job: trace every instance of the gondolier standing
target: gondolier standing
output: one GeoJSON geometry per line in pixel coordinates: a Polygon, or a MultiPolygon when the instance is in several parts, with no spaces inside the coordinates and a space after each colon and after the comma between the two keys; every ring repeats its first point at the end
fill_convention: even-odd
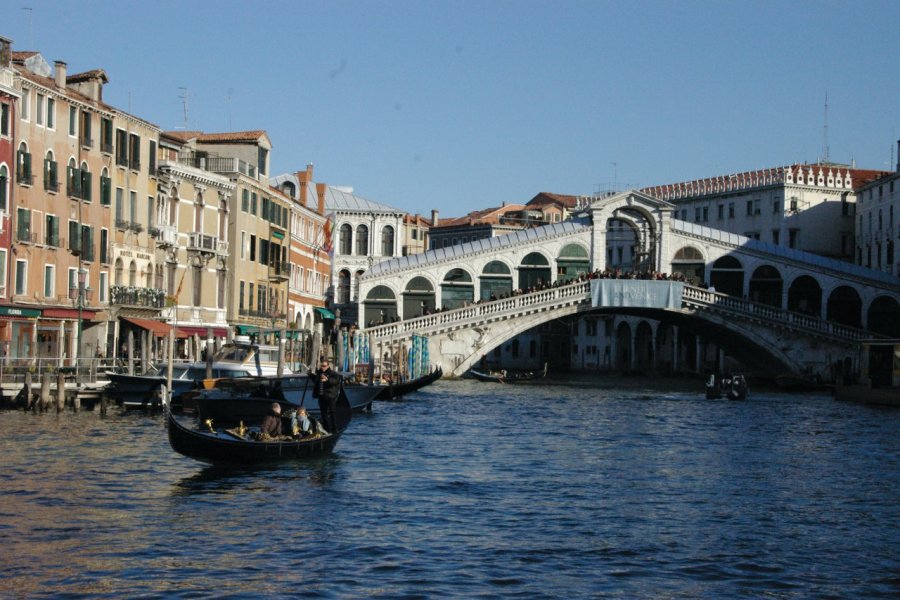
{"type": "Polygon", "coordinates": [[[320,368],[315,372],[316,390],[316,396],[318,400],[320,409],[321,419],[324,426],[330,433],[335,433],[336,429],[335,422],[335,411],[337,398],[340,392],[341,379],[341,375],[330,368],[329,359],[323,358],[320,362],[320,368]]]}

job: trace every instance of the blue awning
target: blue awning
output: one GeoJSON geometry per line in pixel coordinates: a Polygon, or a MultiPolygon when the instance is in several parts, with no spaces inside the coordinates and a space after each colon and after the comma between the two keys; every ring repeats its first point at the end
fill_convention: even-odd
{"type": "Polygon", "coordinates": [[[321,314],[324,319],[328,319],[333,320],[335,319],[335,315],[328,309],[323,307],[315,307],[315,310],[321,314]]]}

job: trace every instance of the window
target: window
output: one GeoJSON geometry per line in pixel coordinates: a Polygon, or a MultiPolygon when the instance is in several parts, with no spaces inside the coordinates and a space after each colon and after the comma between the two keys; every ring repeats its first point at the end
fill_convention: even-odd
{"type": "Polygon", "coordinates": [[[780,211],[781,206],[779,200],[775,200],[774,202],[773,200],[773,213],[777,215],[780,211]]]}
{"type": "Polygon", "coordinates": [[[27,260],[21,259],[16,259],[15,282],[15,295],[25,295],[27,287],[27,260]]]}
{"type": "Polygon", "coordinates": [[[69,110],[68,131],[69,136],[75,137],[77,133],[77,127],[78,111],[75,106],[69,106],[69,110]]]}
{"type": "Polygon", "coordinates": [[[53,160],[54,158],[52,152],[48,152],[44,161],[44,189],[53,192],[57,192],[59,188],[58,177],[58,169],[57,162],[53,160]]]}
{"type": "Polygon", "coordinates": [[[104,271],[99,274],[99,302],[108,302],[108,282],[109,276],[108,272],[104,271]]]}
{"type": "Polygon", "coordinates": [[[81,173],[76,164],[74,158],[71,158],[67,167],[67,195],[74,198],[80,198],[82,195],[82,180],[81,173]]]}
{"type": "Polygon", "coordinates": [[[100,176],[100,202],[101,206],[110,206],[111,202],[111,180],[108,174],[108,172],[105,167],[100,176]]]}
{"type": "Polygon", "coordinates": [[[109,154],[113,153],[113,131],[112,120],[104,117],[105,118],[101,118],[100,145],[101,152],[109,154]]]}
{"type": "Polygon", "coordinates": [[[156,161],[157,160],[156,151],[157,146],[156,141],[151,140],[149,143],[149,155],[148,159],[149,165],[149,175],[155,175],[157,170],[156,161]]]}
{"type": "Polygon", "coordinates": [[[105,264],[109,264],[109,250],[108,246],[109,242],[109,231],[105,228],[101,228],[100,233],[100,262],[105,264]]]}
{"type": "Polygon", "coordinates": [[[139,136],[135,134],[129,134],[129,167],[134,170],[140,170],[140,143],[141,141],[139,136]]]}
{"type": "Polygon", "coordinates": [[[116,129],[116,146],[115,148],[116,164],[120,166],[127,166],[129,154],[128,153],[128,136],[126,131],[120,129],[116,129]]]}
{"type": "Polygon", "coordinates": [[[799,229],[789,229],[789,237],[788,246],[791,248],[797,248],[799,239],[799,229]]]}
{"type": "Polygon", "coordinates": [[[69,296],[73,299],[78,297],[78,289],[79,287],[77,273],[77,268],[68,268],[68,282],[69,296]]]}
{"type": "Polygon", "coordinates": [[[773,244],[778,245],[780,242],[780,230],[774,229],[776,230],[772,230],[772,240],[773,244]]]}
{"type": "Polygon", "coordinates": [[[735,205],[733,202],[729,203],[728,212],[728,218],[735,218],[735,205]]]}
{"type": "Polygon", "coordinates": [[[31,113],[30,108],[30,100],[31,90],[27,89],[22,90],[21,104],[22,110],[21,119],[24,121],[29,121],[31,113]]]}
{"type": "Polygon", "coordinates": [[[245,287],[245,283],[242,279],[239,283],[239,311],[242,311],[244,307],[245,287]]]}
{"type": "Polygon", "coordinates": [[[94,261],[95,257],[93,238],[93,226],[82,225],[81,230],[81,245],[83,257],[83,260],[91,262],[94,261]]]}
{"type": "Polygon", "coordinates": [[[81,132],[80,141],[82,146],[88,148],[92,148],[93,144],[91,122],[91,113],[82,110],[81,115],[81,132]]]}
{"type": "Polygon", "coordinates": [[[707,223],[709,216],[709,208],[706,206],[703,207],[702,216],[702,220],[707,223]]]}
{"type": "Polygon", "coordinates": [[[719,220],[723,220],[724,218],[724,205],[720,203],[717,207],[718,211],[718,215],[717,216],[719,220]]]}
{"type": "Polygon", "coordinates": [[[22,242],[31,242],[31,228],[30,224],[31,218],[31,210],[21,207],[17,209],[17,217],[16,240],[22,242]]]}
{"type": "Polygon", "coordinates": [[[258,198],[256,192],[252,192],[254,193],[251,193],[251,205],[250,214],[254,215],[255,217],[257,214],[257,204],[258,198]]]}
{"type": "Polygon", "coordinates": [[[241,209],[244,213],[249,212],[249,190],[243,188],[242,193],[241,209]]]}
{"type": "Polygon", "coordinates": [[[252,234],[250,236],[249,261],[256,261],[256,236],[252,234]]]}
{"type": "Polygon", "coordinates": [[[202,288],[202,267],[195,267],[193,270],[193,295],[192,300],[194,306],[201,306],[202,288]]]}
{"type": "Polygon", "coordinates": [[[217,308],[221,309],[225,307],[226,279],[226,270],[217,270],[217,308]]]}
{"type": "Polygon", "coordinates": [[[5,297],[6,295],[6,281],[7,249],[0,249],[0,296],[5,297]]]}
{"type": "Polygon", "coordinates": [[[48,246],[57,247],[59,246],[59,216],[47,214],[45,218],[45,242],[48,246]]]}
{"type": "Polygon", "coordinates": [[[246,249],[246,232],[241,230],[240,235],[240,246],[239,255],[241,259],[244,259],[246,254],[245,247],[246,249]]]}
{"type": "Polygon", "coordinates": [[[701,208],[699,207],[695,207],[695,213],[694,218],[695,222],[699,222],[701,219],[701,208]]]}
{"type": "Polygon", "coordinates": [[[23,142],[19,147],[17,154],[17,182],[26,185],[31,185],[33,182],[33,176],[31,166],[31,154],[27,151],[27,147],[23,142]]]}
{"type": "Polygon", "coordinates": [[[74,220],[68,220],[68,235],[69,239],[68,248],[70,252],[77,255],[81,253],[81,228],[79,222],[74,220]]]}
{"type": "Polygon", "coordinates": [[[55,98],[47,98],[47,125],[48,129],[55,129],[55,98]]]}
{"type": "Polygon", "coordinates": [[[394,252],[394,230],[392,226],[385,226],[382,232],[382,256],[393,256],[394,252]]]}
{"type": "Polygon", "coordinates": [[[0,135],[6,136],[10,136],[10,105],[6,103],[0,103],[0,135]]]}
{"type": "Polygon", "coordinates": [[[132,224],[137,222],[138,213],[137,204],[137,195],[135,191],[129,191],[129,217],[132,224]]]}
{"type": "Polygon", "coordinates": [[[41,94],[37,94],[36,99],[36,119],[35,121],[37,125],[42,126],[44,125],[45,95],[41,94]]]}
{"type": "Polygon", "coordinates": [[[124,228],[124,209],[123,204],[124,190],[121,188],[116,188],[115,201],[115,226],[118,228],[124,228]]]}
{"type": "Polygon", "coordinates": [[[753,202],[752,200],[748,200],[747,202],[746,200],[746,215],[750,216],[753,215],[753,202]]]}
{"type": "Polygon", "coordinates": [[[8,169],[6,165],[0,165],[0,212],[7,212],[8,208],[8,197],[9,199],[8,184],[9,180],[8,175],[8,169]]]}
{"type": "Polygon", "coordinates": [[[268,150],[260,147],[258,150],[258,171],[260,175],[266,175],[266,166],[268,150]]]}
{"type": "Polygon", "coordinates": [[[47,298],[51,298],[55,296],[54,284],[55,282],[55,265],[45,265],[44,272],[44,284],[43,295],[47,298]]]}
{"type": "Polygon", "coordinates": [[[87,202],[92,201],[92,184],[91,175],[88,169],[87,163],[83,163],[79,173],[80,179],[81,195],[80,197],[87,202]]]}
{"type": "Polygon", "coordinates": [[[368,238],[368,227],[364,225],[358,225],[356,232],[356,255],[365,256],[368,254],[369,243],[368,238]]]}

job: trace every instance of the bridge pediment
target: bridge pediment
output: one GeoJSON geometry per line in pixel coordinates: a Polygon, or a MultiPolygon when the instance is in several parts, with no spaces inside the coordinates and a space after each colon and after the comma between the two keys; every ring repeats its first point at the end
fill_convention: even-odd
{"type": "Polygon", "coordinates": [[[639,212],[648,217],[654,215],[658,217],[663,213],[671,213],[675,208],[674,204],[659,199],[635,190],[631,190],[596,200],[589,205],[588,210],[594,213],[604,213],[612,215],[618,212],[639,212]]]}

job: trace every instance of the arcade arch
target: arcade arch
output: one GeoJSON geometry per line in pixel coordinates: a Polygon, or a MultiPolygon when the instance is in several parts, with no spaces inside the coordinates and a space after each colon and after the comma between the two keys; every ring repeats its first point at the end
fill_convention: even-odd
{"type": "Polygon", "coordinates": [[[456,268],[449,271],[445,277],[441,285],[441,303],[443,311],[462,307],[474,301],[474,285],[471,275],[465,270],[461,268],[456,268]]]}
{"type": "Polygon", "coordinates": [[[744,271],[743,266],[739,260],[732,256],[723,256],[715,261],[712,266],[710,272],[710,285],[715,288],[716,292],[723,293],[737,297],[743,297],[744,271]]]}
{"type": "Polygon", "coordinates": [[[518,268],[519,272],[519,289],[524,290],[544,284],[549,284],[551,281],[551,275],[550,264],[547,258],[542,254],[538,252],[531,252],[524,257],[518,268]]]}
{"type": "Polygon", "coordinates": [[[755,269],[750,279],[748,288],[749,292],[749,299],[754,302],[781,308],[782,302],[783,280],[779,271],[774,267],[770,265],[761,265],[755,269]]]}
{"type": "Polygon", "coordinates": [[[672,274],[678,273],[682,274],[687,282],[696,285],[704,282],[705,272],[705,260],[702,253],[698,248],[691,246],[684,246],[675,253],[672,260],[672,274]]]}
{"type": "Polygon", "coordinates": [[[795,279],[791,284],[788,291],[788,310],[790,311],[817,317],[821,316],[822,289],[816,279],[808,275],[801,275],[795,279]]]}
{"type": "Polygon", "coordinates": [[[433,312],[436,307],[434,286],[428,279],[422,276],[416,276],[408,282],[403,292],[402,315],[404,319],[412,318],[433,312]]]}
{"type": "Polygon", "coordinates": [[[378,285],[371,289],[368,293],[363,303],[364,307],[364,320],[366,324],[374,325],[392,322],[398,319],[396,296],[393,291],[385,285],[378,285]]]}
{"type": "Polygon", "coordinates": [[[826,319],[841,324],[857,327],[861,326],[862,304],[860,296],[852,287],[846,286],[839,286],[830,293],[828,298],[827,305],[826,319]]]}
{"type": "Polygon", "coordinates": [[[576,244],[568,244],[561,249],[557,261],[557,280],[563,282],[575,279],[590,272],[590,261],[588,255],[587,250],[580,245],[576,244]]]}
{"type": "Polygon", "coordinates": [[[488,263],[484,268],[479,278],[480,296],[480,300],[487,300],[499,298],[512,294],[512,276],[510,268],[502,261],[496,260],[488,263]]]}

